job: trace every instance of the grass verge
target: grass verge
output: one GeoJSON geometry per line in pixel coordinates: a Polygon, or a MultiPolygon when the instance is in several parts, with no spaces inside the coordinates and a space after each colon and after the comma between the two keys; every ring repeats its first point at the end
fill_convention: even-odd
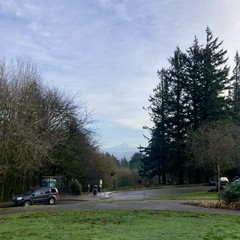
{"type": "Polygon", "coordinates": [[[218,200],[219,198],[217,193],[215,192],[199,192],[195,193],[180,194],[168,196],[161,196],[152,198],[150,199],[159,200],[218,200]]]}
{"type": "Polygon", "coordinates": [[[0,239],[7,240],[19,240],[52,239],[91,240],[105,239],[118,240],[127,240],[138,239],[145,240],[193,239],[195,240],[202,239],[240,239],[240,234],[239,230],[240,224],[240,216],[198,213],[152,210],[65,210],[63,211],[49,211],[4,215],[0,215],[0,239]]]}

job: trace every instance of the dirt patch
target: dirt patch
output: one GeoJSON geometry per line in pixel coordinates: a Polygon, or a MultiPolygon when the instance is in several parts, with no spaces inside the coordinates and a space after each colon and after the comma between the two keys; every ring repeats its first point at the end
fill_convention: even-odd
{"type": "Polygon", "coordinates": [[[240,202],[233,203],[227,204],[224,201],[220,200],[221,201],[217,200],[200,200],[202,201],[197,201],[187,202],[186,204],[194,206],[196,206],[208,208],[218,208],[225,209],[240,210],[240,202]]]}

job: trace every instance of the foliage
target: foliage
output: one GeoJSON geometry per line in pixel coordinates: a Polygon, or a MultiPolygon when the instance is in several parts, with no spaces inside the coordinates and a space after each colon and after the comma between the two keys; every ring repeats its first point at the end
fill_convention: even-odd
{"type": "Polygon", "coordinates": [[[135,152],[137,153],[134,153],[129,162],[129,168],[132,169],[138,169],[140,167],[141,161],[143,157],[143,155],[139,152],[135,152]]]}
{"type": "Polygon", "coordinates": [[[69,189],[71,194],[76,195],[80,195],[81,193],[82,186],[81,185],[77,179],[72,179],[69,184],[69,189]]]}
{"type": "Polygon", "coordinates": [[[218,180],[226,171],[234,167],[236,163],[240,161],[239,157],[240,147],[239,149],[240,137],[240,127],[229,121],[217,121],[219,122],[214,122],[204,125],[197,130],[189,134],[188,145],[188,149],[192,156],[191,163],[194,167],[198,166],[208,170],[211,175],[215,175],[216,182],[218,182],[218,189],[220,189],[220,183],[218,180]]]}
{"type": "Polygon", "coordinates": [[[236,183],[236,184],[233,183],[231,184],[220,192],[219,194],[221,199],[225,201],[228,204],[232,203],[237,202],[240,200],[240,183],[236,183]]]}
{"type": "Polygon", "coordinates": [[[142,177],[154,178],[153,177],[158,175],[158,181],[160,184],[160,176],[166,172],[167,164],[169,153],[169,128],[170,130],[169,122],[167,118],[168,112],[168,103],[170,98],[169,91],[169,85],[167,79],[168,72],[162,69],[158,74],[161,81],[159,85],[154,89],[154,95],[149,97],[149,101],[151,102],[151,106],[148,108],[151,119],[155,126],[150,129],[152,137],[149,141],[148,147],[140,147],[140,151],[142,155],[139,172],[142,177]]]}
{"type": "Polygon", "coordinates": [[[117,240],[124,239],[132,240],[133,239],[156,240],[160,238],[163,240],[174,239],[182,240],[187,239],[194,239],[198,240],[203,239],[240,239],[239,226],[239,216],[188,212],[167,211],[153,210],[75,210],[53,211],[46,211],[29,213],[0,215],[0,239],[24,240],[43,239],[57,239],[61,240],[71,238],[72,240],[82,239],[90,239],[94,240],[101,239],[113,239],[117,240]]]}
{"type": "Polygon", "coordinates": [[[36,175],[35,173],[40,169],[48,162],[55,162],[55,159],[51,152],[56,146],[63,143],[67,136],[65,126],[69,119],[73,114],[75,108],[70,99],[63,98],[57,90],[51,89],[47,89],[42,82],[42,78],[36,67],[31,64],[19,59],[12,65],[6,65],[3,61],[0,66],[1,70],[0,88],[1,86],[0,103],[0,134],[1,138],[0,147],[0,158],[1,168],[0,181],[2,184],[2,196],[8,196],[17,189],[27,188],[36,175]]]}
{"type": "Polygon", "coordinates": [[[110,158],[108,154],[96,154],[95,156],[91,157],[90,158],[87,167],[87,172],[89,173],[89,177],[88,179],[90,184],[93,185],[98,185],[100,180],[101,179],[103,183],[103,188],[109,187],[113,185],[112,184],[111,173],[114,172],[117,167],[116,164],[116,160],[114,157],[110,156],[110,158]]]}
{"type": "MultiPolygon", "coordinates": [[[[139,153],[135,153],[132,157],[130,161],[128,161],[125,157],[120,160],[119,160],[113,155],[108,154],[110,153],[106,153],[101,156],[103,157],[99,163],[104,166],[103,167],[103,168],[99,170],[103,171],[100,173],[103,178],[101,178],[103,181],[104,188],[108,187],[115,188],[115,187],[119,188],[133,186],[133,185],[138,183],[141,178],[138,172],[138,167],[140,164],[140,160],[143,154],[139,153]]],[[[98,182],[99,177],[97,178],[94,184],[98,182]]],[[[98,172],[94,174],[98,175],[98,172]]]]}
{"type": "Polygon", "coordinates": [[[31,187],[31,185],[38,184],[39,177],[43,175],[47,176],[64,175],[69,179],[73,178],[77,179],[83,184],[94,183],[100,179],[106,179],[106,185],[114,164],[111,159],[103,156],[99,151],[92,132],[89,127],[92,122],[91,116],[84,105],[76,104],[73,97],[66,93],[55,88],[47,86],[44,81],[36,66],[22,59],[18,59],[10,63],[2,60],[0,63],[0,170],[0,199],[9,199],[15,192],[22,192],[31,187]]]}
{"type": "Polygon", "coordinates": [[[240,58],[238,52],[236,52],[235,59],[235,66],[233,70],[232,83],[231,81],[232,86],[229,93],[230,97],[230,98],[232,101],[232,108],[233,116],[239,120],[240,108],[240,58]]]}
{"type": "Polygon", "coordinates": [[[125,167],[129,167],[129,163],[127,159],[125,158],[127,157],[125,157],[121,159],[120,162],[120,166],[125,167]]]}
{"type": "Polygon", "coordinates": [[[133,186],[135,182],[133,171],[132,171],[127,167],[122,167],[117,170],[115,178],[116,178],[116,185],[119,187],[133,186]]]}
{"type": "Polygon", "coordinates": [[[201,126],[207,123],[217,121],[221,119],[233,119],[230,96],[226,96],[226,91],[230,90],[231,82],[228,76],[229,72],[229,68],[227,65],[226,50],[221,49],[222,42],[219,42],[218,38],[214,38],[211,31],[208,27],[206,30],[206,45],[200,45],[197,38],[195,38],[191,47],[187,49],[185,53],[181,51],[178,46],[175,50],[173,56],[169,58],[169,68],[158,71],[159,83],[153,90],[153,94],[149,99],[150,105],[148,110],[153,127],[147,128],[150,132],[150,137],[147,147],[141,147],[140,150],[144,156],[141,162],[140,173],[143,177],[149,177],[158,176],[159,182],[165,183],[168,176],[177,177],[179,183],[183,183],[188,170],[189,182],[194,174],[204,175],[206,170],[201,168],[185,169],[187,163],[188,165],[188,150],[186,144],[189,130],[195,131],[201,126]]]}

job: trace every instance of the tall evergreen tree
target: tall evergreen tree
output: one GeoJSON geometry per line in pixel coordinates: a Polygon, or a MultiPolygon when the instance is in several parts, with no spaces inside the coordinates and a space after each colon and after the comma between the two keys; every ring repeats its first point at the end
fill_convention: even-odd
{"type": "Polygon", "coordinates": [[[137,153],[134,153],[129,162],[129,167],[131,170],[135,169],[139,169],[140,167],[141,160],[143,157],[143,155],[139,152],[135,152],[137,153]]]}
{"type": "Polygon", "coordinates": [[[160,83],[154,90],[154,96],[149,99],[151,104],[149,108],[150,115],[154,126],[151,130],[151,136],[148,147],[144,149],[146,157],[142,159],[141,172],[143,175],[148,173],[150,176],[163,175],[162,169],[166,169],[166,165],[167,159],[171,159],[171,164],[179,183],[184,183],[184,167],[186,156],[186,146],[187,130],[190,128],[195,130],[204,123],[214,121],[228,116],[229,112],[229,104],[224,93],[229,87],[229,82],[228,75],[229,69],[226,64],[227,60],[225,56],[227,51],[221,49],[222,42],[218,42],[218,38],[214,38],[212,33],[208,27],[206,30],[207,41],[205,46],[199,45],[196,36],[192,46],[184,54],[178,46],[169,60],[170,67],[166,70],[160,71],[160,83]]]}
{"type": "Polygon", "coordinates": [[[157,73],[160,80],[160,82],[157,86],[153,91],[155,95],[150,96],[149,100],[151,104],[149,108],[149,114],[154,125],[154,127],[150,129],[151,133],[151,137],[148,147],[144,148],[140,148],[143,155],[139,172],[141,176],[151,178],[157,175],[159,183],[161,183],[161,175],[162,177],[162,182],[165,183],[166,181],[165,173],[166,173],[168,157],[169,130],[168,117],[169,113],[168,104],[170,98],[170,94],[169,85],[167,79],[168,71],[163,69],[157,73]]]}
{"type": "Polygon", "coordinates": [[[213,38],[213,34],[209,28],[206,28],[206,35],[207,39],[206,41],[206,45],[203,51],[204,62],[202,66],[202,81],[201,86],[202,94],[202,101],[200,111],[201,115],[202,113],[201,119],[203,123],[205,122],[214,121],[227,116],[228,105],[226,99],[224,95],[224,91],[228,89],[228,87],[230,80],[228,79],[229,67],[227,67],[226,63],[228,59],[225,56],[227,52],[226,50],[220,49],[222,42],[218,43],[218,38],[213,38]]]}
{"type": "Polygon", "coordinates": [[[238,53],[239,52],[236,52],[235,59],[235,66],[233,70],[232,83],[232,92],[231,96],[232,100],[232,109],[235,116],[239,116],[240,114],[240,57],[238,53]]]}
{"type": "Polygon", "coordinates": [[[203,55],[203,47],[199,45],[198,40],[195,36],[195,38],[193,44],[187,51],[187,58],[186,65],[187,69],[185,90],[186,92],[185,97],[187,104],[186,108],[188,121],[189,121],[189,124],[193,130],[197,129],[201,122],[200,110],[201,106],[202,98],[202,89],[201,89],[203,73],[202,75],[202,67],[204,58],[203,55]]]}
{"type": "Polygon", "coordinates": [[[185,146],[185,142],[187,123],[187,115],[186,107],[187,105],[185,97],[186,73],[186,55],[181,51],[178,46],[174,52],[174,56],[169,59],[170,66],[169,69],[169,76],[168,80],[170,85],[171,97],[168,102],[169,107],[170,111],[168,116],[169,120],[170,134],[170,138],[171,142],[170,147],[170,151],[172,162],[172,166],[178,178],[179,183],[183,183],[184,169],[183,170],[185,155],[184,150],[185,146]]]}

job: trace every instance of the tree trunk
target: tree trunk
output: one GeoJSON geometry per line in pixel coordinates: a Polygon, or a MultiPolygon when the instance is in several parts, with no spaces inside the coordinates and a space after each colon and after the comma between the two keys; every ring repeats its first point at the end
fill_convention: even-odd
{"type": "Polygon", "coordinates": [[[217,163],[217,190],[219,193],[221,188],[220,181],[220,176],[221,172],[220,171],[220,166],[218,161],[217,163]]]}

